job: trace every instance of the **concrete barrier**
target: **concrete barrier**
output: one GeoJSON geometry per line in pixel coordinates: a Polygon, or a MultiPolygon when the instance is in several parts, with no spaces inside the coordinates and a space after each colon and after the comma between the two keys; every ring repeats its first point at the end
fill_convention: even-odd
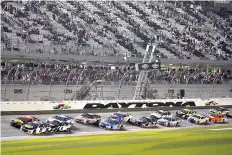
{"type": "MultiPolygon", "coordinates": [[[[219,106],[222,105],[232,105],[232,98],[213,98],[208,100],[196,99],[174,99],[152,100],[113,100],[91,101],[65,101],[61,102],[39,101],[29,101],[25,102],[21,101],[5,101],[1,102],[1,109],[2,113],[6,113],[8,112],[12,113],[17,112],[22,112],[24,113],[32,110],[33,114],[36,110],[39,114],[41,110],[42,111],[54,111],[52,107],[56,106],[61,103],[66,104],[71,107],[71,109],[63,110],[61,111],[66,111],[66,112],[74,110],[85,110],[108,109],[133,109],[139,108],[142,109],[146,108],[175,107],[184,107],[188,106],[195,107],[202,107],[210,105],[214,106],[218,104],[219,106]]],[[[62,110],[57,110],[60,111],[62,110]]]]}

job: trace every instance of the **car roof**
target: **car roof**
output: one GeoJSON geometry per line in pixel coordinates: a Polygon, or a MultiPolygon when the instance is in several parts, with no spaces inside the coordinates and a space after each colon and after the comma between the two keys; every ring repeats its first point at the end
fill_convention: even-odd
{"type": "Polygon", "coordinates": [[[56,115],[56,116],[64,118],[68,118],[67,117],[66,115],[56,115]]]}
{"type": "Polygon", "coordinates": [[[26,115],[22,117],[26,119],[29,120],[34,119],[36,117],[26,115]]]}

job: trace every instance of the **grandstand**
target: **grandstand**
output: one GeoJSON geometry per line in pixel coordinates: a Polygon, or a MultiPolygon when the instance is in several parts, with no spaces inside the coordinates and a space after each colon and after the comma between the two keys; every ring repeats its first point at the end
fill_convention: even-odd
{"type": "MultiPolygon", "coordinates": [[[[44,1],[2,1],[1,6],[1,47],[2,61],[1,65],[2,99],[7,100],[61,100],[102,99],[131,99],[137,82],[139,73],[134,68],[134,63],[142,61],[147,44],[156,44],[155,57],[160,59],[164,66],[160,71],[152,71],[148,73],[149,85],[145,94],[146,98],[180,98],[180,90],[185,90],[185,97],[199,97],[206,98],[213,97],[232,96],[232,74],[231,70],[232,60],[232,12],[230,7],[227,9],[213,2],[199,2],[187,1],[183,2],[167,1],[44,1]]],[[[230,2],[225,6],[232,6],[230,2]]]]}

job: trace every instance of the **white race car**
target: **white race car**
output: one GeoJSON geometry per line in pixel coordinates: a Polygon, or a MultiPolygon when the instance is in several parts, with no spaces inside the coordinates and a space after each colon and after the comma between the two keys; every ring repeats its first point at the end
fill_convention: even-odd
{"type": "Polygon", "coordinates": [[[155,111],[150,114],[150,117],[158,119],[161,119],[163,117],[173,117],[173,116],[169,111],[157,110],[159,111],[155,111]]]}
{"type": "Polygon", "coordinates": [[[85,113],[81,115],[76,117],[75,120],[76,122],[86,124],[94,124],[98,126],[101,121],[101,116],[94,114],[85,113]]]}
{"type": "Polygon", "coordinates": [[[162,117],[162,118],[157,120],[157,123],[161,125],[168,126],[166,127],[173,126],[178,126],[180,123],[180,119],[171,117],[164,116],[166,117],[162,117]]]}
{"type": "Polygon", "coordinates": [[[46,121],[49,122],[58,121],[56,122],[63,123],[64,122],[68,124],[73,125],[75,122],[75,120],[71,117],[64,115],[56,115],[56,116],[48,118],[46,121]]]}
{"type": "Polygon", "coordinates": [[[209,123],[209,118],[206,116],[199,114],[195,114],[193,115],[189,117],[188,117],[187,121],[190,123],[197,124],[205,124],[209,123]]]}

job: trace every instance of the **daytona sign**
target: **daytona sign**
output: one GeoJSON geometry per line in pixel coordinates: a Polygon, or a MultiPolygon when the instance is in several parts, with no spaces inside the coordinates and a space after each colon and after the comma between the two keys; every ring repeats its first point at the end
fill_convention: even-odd
{"type": "Polygon", "coordinates": [[[182,107],[189,106],[196,106],[195,102],[194,101],[190,101],[182,102],[181,101],[175,102],[163,102],[159,101],[161,102],[129,102],[125,103],[127,102],[108,103],[104,104],[100,103],[86,103],[83,109],[95,108],[93,109],[102,108],[100,109],[105,108],[142,108],[159,107],[167,106],[169,107],[173,107],[184,106],[182,107]]]}

